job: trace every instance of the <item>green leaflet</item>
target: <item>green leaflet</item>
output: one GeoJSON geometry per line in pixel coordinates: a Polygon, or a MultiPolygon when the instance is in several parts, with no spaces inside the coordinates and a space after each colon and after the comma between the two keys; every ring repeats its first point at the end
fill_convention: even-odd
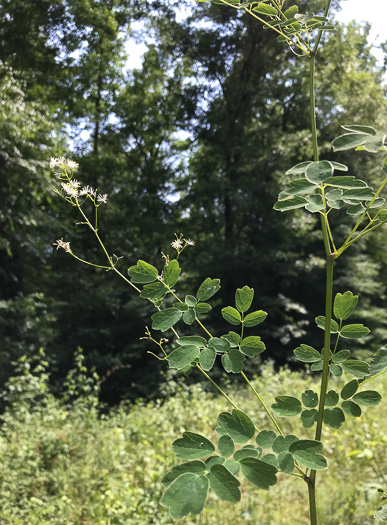
{"type": "Polygon", "coordinates": [[[318,415],[318,411],[315,409],[312,409],[308,410],[303,410],[300,416],[304,427],[308,428],[312,427],[317,420],[318,415]]]}
{"type": "Polygon", "coordinates": [[[201,303],[197,303],[194,307],[194,311],[198,314],[203,314],[209,312],[212,308],[213,307],[209,304],[204,302],[199,302],[201,303]]]}
{"type": "Polygon", "coordinates": [[[298,436],[293,435],[289,434],[291,435],[283,436],[281,435],[276,437],[272,445],[272,450],[277,454],[281,453],[282,452],[287,452],[292,444],[299,440],[298,436]]]}
{"type": "Polygon", "coordinates": [[[327,468],[327,462],[324,456],[317,453],[323,448],[322,443],[318,441],[306,440],[299,440],[291,445],[289,448],[289,452],[293,454],[294,458],[298,461],[303,465],[309,468],[316,470],[323,470],[327,468]]]}
{"type": "Polygon", "coordinates": [[[182,370],[189,365],[198,357],[200,352],[199,347],[192,345],[184,345],[174,350],[169,354],[167,358],[170,368],[182,370]]]}
{"type": "Polygon", "coordinates": [[[264,461],[254,458],[245,458],[240,461],[241,467],[242,472],[247,479],[256,486],[264,490],[268,490],[269,488],[277,483],[276,473],[278,472],[277,468],[270,464],[264,461]]]}
{"type": "Polygon", "coordinates": [[[140,297],[148,299],[154,302],[160,300],[168,291],[165,285],[161,282],[157,281],[144,286],[140,294],[140,297]]]}
{"type": "Polygon", "coordinates": [[[330,407],[336,406],[339,401],[339,394],[334,391],[335,390],[331,390],[326,393],[325,402],[325,406],[330,407]]]}
{"type": "Polygon", "coordinates": [[[271,448],[272,444],[276,437],[276,433],[274,431],[270,430],[263,430],[257,434],[256,441],[257,445],[258,445],[264,449],[271,448]]]}
{"type": "Polygon", "coordinates": [[[181,319],[182,315],[184,315],[189,312],[184,312],[184,314],[176,308],[172,307],[161,311],[156,313],[151,316],[152,322],[152,328],[156,330],[160,330],[164,332],[169,329],[173,326],[181,319]]]}
{"type": "Polygon", "coordinates": [[[352,314],[356,307],[358,300],[358,296],[354,296],[349,290],[343,294],[337,293],[335,297],[333,310],[334,314],[337,319],[344,320],[348,318],[352,314]]]}
{"type": "Polygon", "coordinates": [[[197,461],[190,461],[172,468],[172,470],[165,475],[162,479],[162,484],[166,487],[170,485],[174,480],[182,474],[188,472],[194,473],[199,475],[205,473],[205,468],[206,466],[204,462],[196,460],[197,461]]]}
{"type": "Polygon", "coordinates": [[[318,394],[314,392],[311,390],[307,390],[302,394],[301,399],[302,397],[302,402],[305,406],[309,408],[313,408],[317,406],[318,404],[318,394]]]}
{"type": "Polygon", "coordinates": [[[250,357],[254,357],[258,355],[264,351],[266,347],[259,336],[250,336],[243,339],[241,343],[241,347],[240,349],[242,353],[250,357]]]}
{"type": "Polygon", "coordinates": [[[313,192],[318,188],[318,185],[310,183],[310,182],[304,179],[299,179],[301,180],[291,181],[289,187],[281,192],[278,196],[278,200],[281,201],[289,199],[299,195],[308,195],[313,192]]]}
{"type": "Polygon", "coordinates": [[[240,464],[234,460],[232,459],[230,459],[225,461],[224,465],[231,473],[232,474],[237,474],[240,470],[240,464]]]}
{"type": "Polygon", "coordinates": [[[336,176],[328,178],[324,181],[324,185],[345,189],[358,188],[362,188],[368,186],[365,182],[355,178],[354,176],[336,176]]]}
{"type": "Polygon", "coordinates": [[[142,260],[139,260],[136,265],[129,268],[128,273],[133,283],[150,283],[156,280],[158,276],[158,272],[156,268],[142,260]]]}
{"type": "Polygon", "coordinates": [[[183,437],[176,440],[172,443],[172,448],[176,455],[177,459],[186,459],[190,460],[203,458],[211,455],[215,450],[214,445],[206,438],[199,434],[194,433],[190,432],[184,432],[183,437]]]}
{"type": "Polygon", "coordinates": [[[343,401],[341,406],[344,412],[354,417],[360,417],[362,412],[360,406],[356,403],[350,400],[346,400],[348,401],[343,401]]]}
{"type": "MultiPolygon", "coordinates": [[[[315,321],[317,325],[320,329],[325,330],[325,316],[319,316],[315,318],[315,321]]],[[[335,320],[331,320],[330,329],[330,333],[336,333],[339,331],[339,327],[335,320]]]]}
{"type": "Polygon", "coordinates": [[[380,403],[381,399],[382,399],[380,394],[376,391],[373,391],[369,390],[367,391],[359,392],[353,396],[352,401],[362,406],[376,406],[380,403]]]}
{"type": "Polygon", "coordinates": [[[257,311],[255,311],[251,313],[246,315],[244,319],[244,326],[247,327],[252,327],[257,325],[263,322],[266,318],[268,314],[265,312],[261,310],[257,311]]]}
{"type": "Polygon", "coordinates": [[[307,345],[301,343],[300,347],[296,348],[294,351],[294,353],[297,359],[302,362],[310,363],[317,362],[321,360],[321,354],[313,348],[307,345]]]}
{"type": "Polygon", "coordinates": [[[285,200],[283,200],[276,202],[273,208],[278,211],[282,212],[291,210],[304,207],[307,203],[308,202],[305,198],[298,196],[285,200]]]}
{"type": "Polygon", "coordinates": [[[218,449],[221,455],[226,457],[230,456],[234,453],[235,445],[234,447],[234,442],[228,434],[227,434],[220,436],[218,443],[218,449]]]}
{"type": "Polygon", "coordinates": [[[333,175],[333,165],[328,161],[324,160],[317,162],[312,162],[307,168],[305,173],[306,175],[306,179],[313,184],[320,184],[333,175]]]}
{"type": "Polygon", "coordinates": [[[197,336],[184,336],[186,337],[181,337],[176,340],[177,344],[182,345],[192,345],[200,347],[204,347],[207,345],[207,341],[203,337],[197,336]]]}
{"type": "Polygon", "coordinates": [[[245,358],[243,354],[239,350],[235,349],[231,349],[227,354],[222,355],[221,360],[223,366],[228,373],[232,372],[233,373],[239,373],[243,370],[245,358]]]}
{"type": "Polygon", "coordinates": [[[259,2],[257,6],[253,8],[253,11],[257,12],[257,13],[270,16],[277,15],[277,9],[276,9],[270,5],[260,2],[259,2]]]}
{"type": "Polygon", "coordinates": [[[272,409],[276,412],[279,417],[286,417],[295,416],[300,413],[302,409],[300,401],[296,398],[289,396],[275,396],[276,403],[271,405],[272,409]]]}
{"type": "Polygon", "coordinates": [[[253,437],[255,432],[255,428],[253,423],[249,417],[241,411],[234,409],[232,413],[224,412],[219,415],[217,419],[218,427],[216,428],[216,432],[221,435],[228,434],[235,443],[245,443],[253,437]]]}
{"type": "Polygon", "coordinates": [[[221,312],[224,319],[228,322],[233,325],[238,325],[242,323],[241,315],[236,309],[230,306],[223,308],[221,312]]]}
{"type": "Polygon", "coordinates": [[[165,266],[163,272],[163,279],[166,284],[170,287],[174,286],[177,282],[181,272],[181,269],[177,260],[172,260],[166,265],[165,266]]]}
{"type": "Polygon", "coordinates": [[[288,452],[281,452],[278,456],[278,466],[281,471],[288,475],[289,475],[293,472],[295,464],[292,454],[288,452]]]}
{"type": "Polygon", "coordinates": [[[222,339],[226,339],[230,344],[231,347],[236,347],[240,345],[241,339],[239,335],[235,332],[233,331],[229,331],[228,334],[221,336],[222,339]]]}
{"type": "Polygon", "coordinates": [[[196,315],[194,310],[190,310],[183,312],[183,320],[186,324],[191,325],[194,323],[196,315]]]}
{"type": "Polygon", "coordinates": [[[190,295],[187,295],[185,298],[185,304],[190,307],[195,307],[198,301],[197,300],[194,296],[190,295]]]}
{"type": "Polygon", "coordinates": [[[212,297],[220,288],[220,280],[218,279],[213,279],[207,278],[200,286],[196,294],[198,301],[205,301],[212,297]]]}
{"type": "Polygon", "coordinates": [[[370,372],[368,376],[364,377],[364,380],[370,379],[371,377],[375,377],[387,371],[387,346],[384,346],[374,355],[369,365],[370,372]]]}
{"type": "Polygon", "coordinates": [[[259,451],[255,448],[243,448],[235,452],[233,457],[235,461],[239,461],[247,457],[253,457],[257,458],[259,455],[259,451]]]}
{"type": "Polygon", "coordinates": [[[219,464],[213,466],[207,476],[211,488],[221,500],[231,503],[235,503],[239,501],[241,497],[241,493],[239,488],[240,484],[239,480],[232,475],[232,473],[224,466],[219,464]]]}
{"type": "Polygon", "coordinates": [[[364,377],[368,374],[369,374],[370,369],[368,364],[364,362],[356,360],[348,360],[341,364],[341,365],[344,371],[351,375],[360,379],[364,377]]]}
{"type": "Polygon", "coordinates": [[[244,286],[243,288],[239,289],[237,289],[235,297],[235,302],[237,310],[241,313],[243,313],[247,311],[250,307],[252,303],[254,295],[254,291],[253,289],[248,287],[249,286],[244,286]]]}
{"type": "Polygon", "coordinates": [[[169,509],[171,516],[175,519],[181,519],[187,516],[200,514],[204,507],[208,492],[209,482],[205,476],[196,474],[191,472],[186,472],[181,475],[172,482],[167,489],[161,499],[161,504],[169,509]]]}
{"type": "Polygon", "coordinates": [[[199,363],[202,368],[206,371],[210,371],[212,368],[215,362],[216,356],[216,350],[209,346],[203,350],[200,354],[199,359],[199,363]]]}
{"type": "Polygon", "coordinates": [[[355,379],[345,385],[341,391],[340,395],[342,399],[346,400],[350,398],[355,394],[357,390],[359,385],[357,380],[355,379]]]}
{"type": "Polygon", "coordinates": [[[220,338],[214,337],[208,340],[208,346],[212,347],[218,352],[227,352],[230,348],[230,344],[227,339],[223,338],[220,338]]]}
{"type": "Polygon", "coordinates": [[[348,350],[342,350],[338,352],[332,357],[332,362],[335,363],[342,363],[347,360],[350,356],[350,351],[348,350]]]}
{"type": "Polygon", "coordinates": [[[294,166],[285,173],[286,175],[295,174],[301,174],[305,173],[307,168],[313,162],[309,161],[305,161],[305,162],[298,163],[298,164],[294,166]]]}
{"type": "Polygon", "coordinates": [[[345,420],[345,416],[343,411],[340,408],[336,407],[337,408],[329,409],[329,408],[324,410],[324,423],[325,423],[329,426],[334,429],[339,429],[342,425],[345,420]]]}
{"type": "Polygon", "coordinates": [[[355,148],[364,144],[365,144],[370,135],[362,133],[348,133],[340,136],[333,140],[332,144],[334,151],[341,151],[355,148]]]}
{"type": "Polygon", "coordinates": [[[211,470],[211,468],[215,465],[219,464],[223,464],[225,463],[225,459],[223,456],[213,455],[215,456],[210,456],[205,462],[207,470],[211,470]]]}

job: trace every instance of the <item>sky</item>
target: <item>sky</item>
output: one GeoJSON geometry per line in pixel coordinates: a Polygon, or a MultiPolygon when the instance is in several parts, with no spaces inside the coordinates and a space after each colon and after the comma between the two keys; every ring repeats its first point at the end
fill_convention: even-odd
{"type": "MultiPolygon", "coordinates": [[[[357,22],[366,21],[371,22],[371,31],[369,41],[376,45],[387,40],[387,26],[386,22],[387,18],[387,0],[341,0],[341,12],[336,15],[336,19],[341,22],[347,23],[355,19],[357,22]]],[[[375,49],[374,52],[381,64],[383,64],[383,53],[379,50],[375,49]]]]}

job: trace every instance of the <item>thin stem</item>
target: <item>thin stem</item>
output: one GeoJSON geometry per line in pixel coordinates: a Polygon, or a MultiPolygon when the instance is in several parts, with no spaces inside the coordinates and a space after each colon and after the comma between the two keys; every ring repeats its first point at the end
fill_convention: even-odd
{"type": "MultiPolygon", "coordinates": [[[[329,367],[330,345],[331,337],[330,330],[332,314],[333,294],[333,266],[335,259],[335,255],[329,255],[327,259],[326,288],[325,322],[324,342],[323,361],[323,368],[321,382],[319,405],[315,437],[315,441],[320,441],[322,433],[323,419],[325,400],[328,385],[329,375],[329,367]]],[[[311,470],[309,481],[309,492],[311,517],[311,524],[317,524],[315,497],[315,492],[316,470],[311,470]]]]}
{"type": "Polygon", "coordinates": [[[110,266],[106,266],[100,265],[84,260],[81,258],[77,256],[72,252],[70,252],[73,257],[77,260],[83,263],[94,267],[103,269],[110,270],[111,268],[110,266]]]}
{"type": "Polygon", "coordinates": [[[316,501],[315,486],[313,481],[313,484],[311,478],[307,478],[308,488],[309,501],[310,519],[310,524],[313,525],[317,525],[317,514],[316,501]]]}
{"type": "Polygon", "coordinates": [[[270,411],[265,404],[262,398],[251,383],[242,370],[241,374],[244,379],[255,395],[259,401],[269,417],[277,430],[283,437],[284,435],[281,429],[274,418],[270,411]]]}

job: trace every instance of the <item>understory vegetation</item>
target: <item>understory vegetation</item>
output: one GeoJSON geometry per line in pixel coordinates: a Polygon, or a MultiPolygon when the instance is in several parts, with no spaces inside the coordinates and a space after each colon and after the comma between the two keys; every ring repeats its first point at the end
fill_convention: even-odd
{"type": "MultiPolygon", "coordinates": [[[[54,397],[48,390],[49,371],[42,352],[35,360],[21,358],[3,396],[8,406],[0,430],[0,501],[0,524],[5,525],[83,525],[173,524],[168,511],[159,504],[163,489],[161,479],[176,462],[170,444],[188,428],[212,437],[215,414],[227,408],[225,399],[205,391],[201,385],[186,387],[171,379],[171,383],[179,395],[148,403],[124,404],[109,411],[98,402],[98,378],[84,368],[82,352],[77,352],[75,368],[68,374],[65,392],[54,397]]],[[[319,489],[319,522],[323,525],[363,525],[377,523],[372,513],[384,503],[379,488],[386,488],[387,458],[384,451],[387,438],[387,419],[377,416],[387,409],[387,375],[382,375],[373,384],[384,395],[380,408],[370,408],[359,418],[348,418],[340,432],[328,428],[322,433],[330,469],[321,474],[319,489]]],[[[185,523],[216,525],[230,523],[237,525],[291,525],[308,523],[307,498],[302,480],[297,483],[284,477],[268,492],[246,485],[242,487],[244,494],[241,503],[231,506],[212,495],[202,516],[185,518],[185,523]]],[[[311,388],[317,388],[318,379],[284,369],[277,371],[270,363],[262,365],[253,383],[265,394],[265,400],[270,403],[280,388],[292,393],[299,392],[307,378],[311,388]]],[[[227,385],[238,405],[263,428],[270,424],[266,415],[256,413],[256,404],[251,392],[244,387],[227,385]]],[[[301,432],[301,419],[284,419],[284,432],[301,432]]],[[[342,379],[334,378],[331,385],[340,388],[342,379]]]]}

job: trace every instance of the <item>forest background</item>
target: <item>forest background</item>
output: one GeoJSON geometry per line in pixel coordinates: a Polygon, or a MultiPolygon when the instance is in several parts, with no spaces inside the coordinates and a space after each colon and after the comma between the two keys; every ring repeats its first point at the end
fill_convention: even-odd
{"type": "MultiPolygon", "coordinates": [[[[247,284],[255,289],[260,306],[270,313],[260,333],[267,346],[266,358],[293,366],[292,351],[303,339],[318,349],[323,341],[313,319],[321,313],[324,255],[317,219],[296,209],[290,216],[272,212],[276,196],[286,185],[285,171],[294,164],[312,157],[307,99],[307,61],[297,58],[254,20],[221,6],[181,1],[77,0],[52,2],[45,0],[4,0],[0,7],[0,389],[12,374],[13,362],[22,355],[35,356],[40,348],[45,349],[53,392],[59,392],[79,346],[84,350],[85,362],[101,376],[100,400],[111,405],[123,400],[153,399],[171,392],[176,384],[170,371],[146,352],[154,349],[141,339],[153,309],[109,273],[82,266],[52,245],[59,238],[69,241],[75,254],[98,263],[102,255],[84,228],[76,225],[75,211],[54,194],[55,176],[49,166],[50,158],[65,155],[81,164],[76,178],[110,197],[100,216],[100,234],[110,251],[120,257],[119,267],[123,273],[141,257],[159,267],[176,231],[197,244],[182,255],[185,271],[181,290],[191,294],[206,277],[222,279],[215,312],[231,301],[235,288],[247,284]],[[134,42],[147,44],[140,68],[127,68],[134,42]]],[[[340,134],[340,125],[361,123],[385,130],[387,123],[386,87],[382,84],[386,68],[377,63],[368,39],[369,26],[352,23],[327,35],[318,57],[317,110],[321,154],[329,153],[331,138],[340,134]]],[[[335,289],[350,289],[360,295],[358,319],[372,329],[372,336],[358,344],[357,356],[376,351],[387,336],[387,244],[384,229],[355,245],[336,272],[335,289]]],[[[340,161],[348,164],[351,173],[372,184],[377,173],[365,155],[352,156],[340,153],[340,161]]],[[[212,333],[220,333],[220,316],[209,313],[206,322],[212,333]]],[[[321,0],[308,0],[308,10],[319,13],[325,3],[321,0]]],[[[259,359],[247,371],[253,374],[259,370],[259,359]]],[[[380,47],[386,54],[387,42],[380,47]]]]}

